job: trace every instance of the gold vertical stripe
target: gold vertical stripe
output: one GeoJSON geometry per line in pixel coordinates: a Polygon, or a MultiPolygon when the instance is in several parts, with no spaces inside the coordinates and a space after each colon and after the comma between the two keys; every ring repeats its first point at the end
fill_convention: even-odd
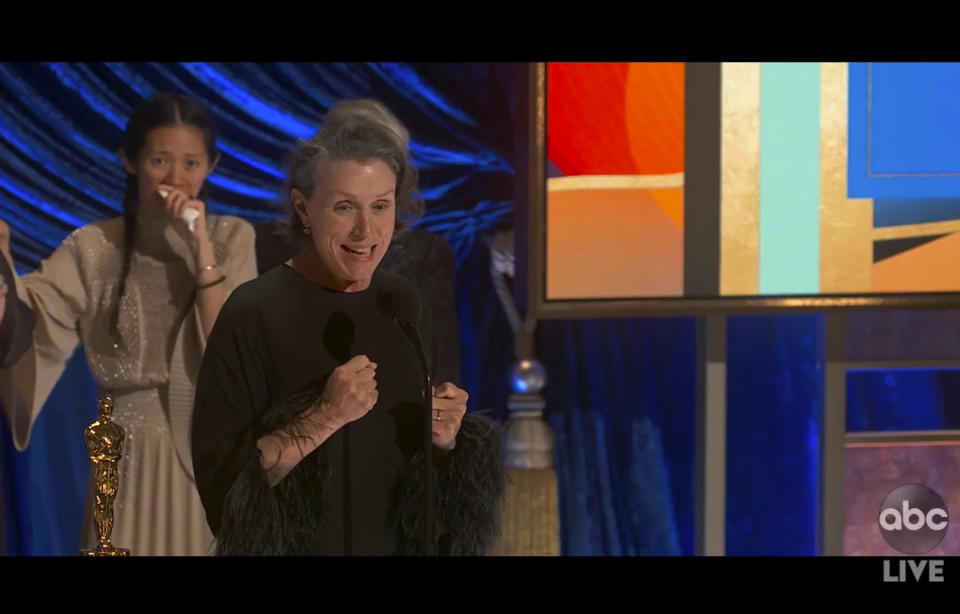
{"type": "Polygon", "coordinates": [[[872,291],[872,251],[873,199],[851,199],[847,197],[848,152],[848,65],[844,63],[823,63],[821,69],[821,120],[820,173],[821,204],[820,210],[820,293],[855,293],[872,291]]]}
{"type": "Polygon", "coordinates": [[[760,63],[723,63],[721,81],[722,94],[721,155],[721,206],[720,293],[724,295],[757,295],[759,282],[759,187],[760,63]]]}

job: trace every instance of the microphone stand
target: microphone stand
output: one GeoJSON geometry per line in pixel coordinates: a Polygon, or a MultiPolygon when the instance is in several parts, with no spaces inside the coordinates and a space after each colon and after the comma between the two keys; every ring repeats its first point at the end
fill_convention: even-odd
{"type": "Polygon", "coordinates": [[[424,433],[424,467],[423,471],[425,506],[424,511],[423,554],[427,556],[436,555],[434,547],[434,526],[432,442],[432,424],[433,420],[432,401],[433,396],[431,378],[421,340],[415,324],[398,322],[416,351],[423,375],[424,417],[423,423],[424,433]]]}

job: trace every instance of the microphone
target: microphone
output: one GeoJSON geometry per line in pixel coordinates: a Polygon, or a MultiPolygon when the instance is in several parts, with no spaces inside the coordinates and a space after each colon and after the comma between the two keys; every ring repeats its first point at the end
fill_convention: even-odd
{"type": "Polygon", "coordinates": [[[414,326],[420,315],[421,305],[419,294],[414,286],[401,277],[384,284],[383,294],[384,306],[389,314],[394,317],[401,326],[407,325],[414,326]]]}
{"type": "MultiPolygon", "coordinates": [[[[198,210],[192,207],[188,207],[182,212],[180,217],[187,225],[190,232],[194,232],[196,227],[196,221],[200,214],[198,210]]],[[[169,190],[157,189],[158,192],[165,200],[169,194],[169,190]]]]}
{"type": "Polygon", "coordinates": [[[397,276],[392,276],[384,283],[380,298],[382,309],[394,319],[406,335],[409,342],[414,346],[420,365],[423,376],[424,417],[423,422],[424,434],[424,467],[423,471],[424,489],[424,513],[423,554],[434,555],[434,524],[432,464],[432,399],[433,393],[430,372],[423,346],[416,324],[421,312],[421,303],[419,295],[415,287],[404,279],[397,276]]]}

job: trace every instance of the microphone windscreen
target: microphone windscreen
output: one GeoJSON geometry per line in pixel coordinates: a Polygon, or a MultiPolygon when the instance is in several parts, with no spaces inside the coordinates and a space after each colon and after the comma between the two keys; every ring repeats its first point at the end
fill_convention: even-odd
{"type": "Polygon", "coordinates": [[[419,320],[421,308],[421,303],[418,291],[410,282],[396,275],[391,275],[383,284],[380,295],[380,303],[385,312],[403,324],[413,324],[419,320]]]}

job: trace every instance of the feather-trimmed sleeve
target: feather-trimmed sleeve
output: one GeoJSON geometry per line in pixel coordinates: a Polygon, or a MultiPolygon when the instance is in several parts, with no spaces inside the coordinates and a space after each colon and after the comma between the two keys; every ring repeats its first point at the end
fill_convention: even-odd
{"type": "MultiPolygon", "coordinates": [[[[473,412],[464,416],[455,448],[434,465],[433,471],[435,508],[436,512],[435,546],[438,553],[444,555],[482,556],[499,534],[506,481],[499,425],[486,417],[473,412]]],[[[422,553],[423,501],[423,454],[418,452],[409,463],[398,486],[396,514],[400,529],[398,550],[400,554],[414,555],[422,553]]]]}
{"type": "Polygon", "coordinates": [[[262,435],[284,428],[294,436],[294,420],[311,406],[322,394],[324,381],[318,380],[286,398],[271,399],[268,382],[267,350],[260,324],[244,307],[250,286],[242,286],[233,293],[224,306],[208,341],[198,379],[192,427],[192,453],[197,486],[209,525],[217,540],[216,553],[222,555],[273,555],[306,553],[320,535],[323,522],[322,498],[329,472],[322,449],[316,450],[303,459],[279,484],[271,488],[259,458],[257,442],[262,435]]]}

